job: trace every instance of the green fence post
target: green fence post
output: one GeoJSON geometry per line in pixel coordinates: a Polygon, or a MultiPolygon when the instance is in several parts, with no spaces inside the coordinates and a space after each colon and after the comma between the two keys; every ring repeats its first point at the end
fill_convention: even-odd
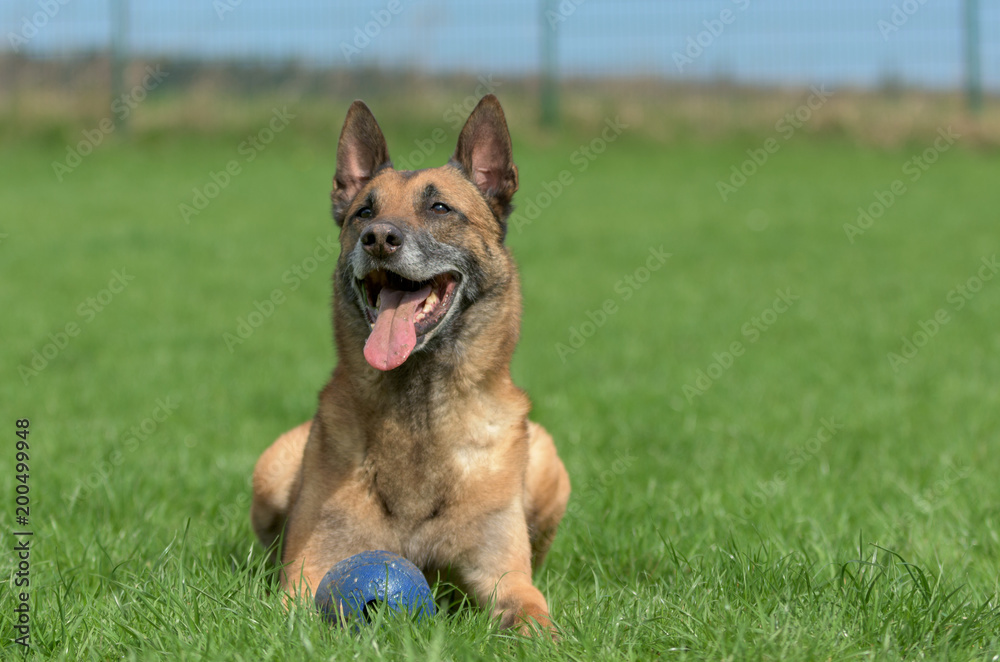
{"type": "Polygon", "coordinates": [[[556,8],[556,0],[540,0],[541,62],[541,88],[540,92],[541,114],[541,123],[545,126],[554,126],[558,120],[558,113],[556,47],[556,23],[551,22],[551,16],[555,16],[556,8]]]}
{"type": "MultiPolygon", "coordinates": [[[[125,70],[128,62],[127,43],[128,21],[128,0],[112,0],[110,7],[111,11],[111,103],[123,95],[125,86],[125,70]]],[[[123,129],[125,124],[124,118],[120,118],[115,115],[114,120],[116,127],[123,129]]]]}
{"type": "Polygon", "coordinates": [[[966,92],[969,110],[974,114],[978,114],[982,108],[981,58],[979,25],[980,21],[979,5],[978,0],[964,0],[965,46],[966,92]]]}

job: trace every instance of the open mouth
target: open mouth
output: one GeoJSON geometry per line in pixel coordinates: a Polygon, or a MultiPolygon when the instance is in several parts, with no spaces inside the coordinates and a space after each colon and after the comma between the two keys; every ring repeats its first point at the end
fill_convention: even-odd
{"type": "Polygon", "coordinates": [[[372,329],[365,346],[365,357],[372,366],[380,370],[390,370],[402,364],[416,347],[420,338],[434,329],[446,316],[454,300],[460,276],[453,272],[439,274],[428,280],[418,281],[409,280],[391,271],[375,270],[355,283],[362,300],[365,315],[372,329]]]}

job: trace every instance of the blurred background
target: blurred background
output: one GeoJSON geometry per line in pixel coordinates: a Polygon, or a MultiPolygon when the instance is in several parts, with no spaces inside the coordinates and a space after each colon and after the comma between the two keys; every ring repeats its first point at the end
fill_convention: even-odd
{"type": "MultiPolygon", "coordinates": [[[[251,0],[145,0],[6,0],[0,10],[0,110],[9,117],[37,120],[71,113],[107,114],[107,103],[142,83],[148,64],[159,63],[168,76],[148,90],[149,96],[216,97],[280,93],[281,97],[370,96],[380,91],[425,90],[449,83],[471,93],[470,80],[494,81],[495,91],[522,94],[537,106],[539,122],[551,124],[581,109],[572,95],[583,92],[636,101],[665,94],[670,111],[698,117],[704,106],[683,109],[684,101],[738,97],[747,102],[766,103],[776,90],[820,84],[857,95],[878,94],[898,102],[909,99],[907,118],[930,106],[981,114],[990,94],[1000,92],[1000,4],[994,0],[847,0],[837,3],[805,3],[782,0],[519,0],[474,4],[457,0],[388,0],[346,3],[294,0],[278,4],[251,0]],[[913,93],[924,92],[915,109],[913,93]]],[[[217,102],[197,119],[204,124],[219,106],[217,102]]],[[[846,111],[829,115],[844,123],[846,111]]]]}

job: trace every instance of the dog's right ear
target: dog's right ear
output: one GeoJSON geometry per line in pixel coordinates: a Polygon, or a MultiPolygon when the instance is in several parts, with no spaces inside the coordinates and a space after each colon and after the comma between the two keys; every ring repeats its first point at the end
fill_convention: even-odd
{"type": "Polygon", "coordinates": [[[352,200],[379,169],[392,166],[384,136],[373,114],[364,102],[356,100],[348,110],[338,143],[336,172],[331,197],[333,204],[333,216],[338,226],[342,225],[347,208],[352,200]]]}

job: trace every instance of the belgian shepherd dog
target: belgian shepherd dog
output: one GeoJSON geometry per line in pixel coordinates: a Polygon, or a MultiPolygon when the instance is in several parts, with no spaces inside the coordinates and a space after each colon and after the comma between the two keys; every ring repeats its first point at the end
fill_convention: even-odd
{"type": "Polygon", "coordinates": [[[333,279],[333,322],[338,362],[320,397],[316,417],[279,437],[258,460],[253,477],[252,524],[263,545],[271,547],[281,537],[282,586],[292,596],[311,598],[325,573],[337,562],[366,550],[388,550],[410,559],[431,579],[444,577],[497,617],[502,627],[551,628],[546,599],[532,583],[532,571],[544,560],[566,508],[570,490],[568,476],[548,432],[528,418],[530,404],[526,394],[512,383],[509,366],[519,335],[521,304],[519,277],[505,241],[506,222],[519,181],[505,116],[496,96],[483,97],[464,125],[449,163],[436,168],[402,172],[393,168],[383,133],[368,107],[359,100],[350,107],[340,135],[332,200],[341,249],[333,279]]]}

